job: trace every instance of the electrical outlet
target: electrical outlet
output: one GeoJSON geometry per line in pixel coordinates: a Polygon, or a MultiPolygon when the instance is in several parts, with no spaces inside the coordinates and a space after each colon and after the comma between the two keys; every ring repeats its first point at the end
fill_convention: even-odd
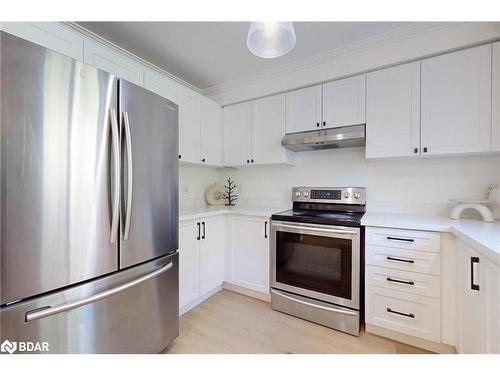
{"type": "Polygon", "coordinates": [[[186,194],[190,191],[189,190],[188,185],[183,185],[183,193],[186,194]]]}

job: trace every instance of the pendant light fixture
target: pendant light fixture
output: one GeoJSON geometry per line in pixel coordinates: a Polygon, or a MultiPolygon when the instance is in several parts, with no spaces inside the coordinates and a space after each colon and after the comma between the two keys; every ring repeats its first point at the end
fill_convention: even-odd
{"type": "Polygon", "coordinates": [[[295,45],[296,41],[296,37],[293,24],[292,22],[251,22],[247,38],[247,46],[250,51],[257,56],[264,58],[274,58],[282,56],[288,53],[295,45]]]}

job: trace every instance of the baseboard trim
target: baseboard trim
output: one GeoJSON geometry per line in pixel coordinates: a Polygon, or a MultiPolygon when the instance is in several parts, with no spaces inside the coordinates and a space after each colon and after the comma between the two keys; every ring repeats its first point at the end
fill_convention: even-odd
{"type": "Polygon", "coordinates": [[[231,291],[264,301],[268,302],[272,301],[269,293],[268,294],[256,291],[243,287],[229,283],[225,282],[223,284],[223,288],[231,291]]]}
{"type": "Polygon", "coordinates": [[[427,350],[437,353],[444,354],[457,354],[455,347],[447,344],[439,343],[434,342],[416,337],[391,330],[367,323],[366,322],[365,327],[366,332],[391,339],[397,341],[427,350]]]}
{"type": "Polygon", "coordinates": [[[179,309],[179,316],[181,316],[189,311],[204,301],[217,293],[223,289],[223,284],[220,284],[194,301],[184,306],[179,309]]]}

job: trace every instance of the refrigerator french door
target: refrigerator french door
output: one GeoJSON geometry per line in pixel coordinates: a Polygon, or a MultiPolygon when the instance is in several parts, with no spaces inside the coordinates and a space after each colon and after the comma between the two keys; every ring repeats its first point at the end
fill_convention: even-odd
{"type": "Polygon", "coordinates": [[[0,296],[1,341],[48,341],[51,353],[124,353],[161,351],[178,333],[178,262],[177,247],[178,214],[177,105],[98,69],[5,33],[1,31],[1,195],[1,252],[0,263],[1,273],[0,296]]]}

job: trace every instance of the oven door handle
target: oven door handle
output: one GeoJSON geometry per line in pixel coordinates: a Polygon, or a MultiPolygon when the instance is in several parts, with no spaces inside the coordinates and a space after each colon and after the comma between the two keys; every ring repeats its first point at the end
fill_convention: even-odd
{"type": "Polygon", "coordinates": [[[277,228],[293,229],[302,230],[308,230],[312,231],[330,233],[345,234],[349,234],[356,235],[357,231],[334,229],[320,227],[300,226],[296,225],[280,224],[272,224],[277,228]]]}
{"type": "Polygon", "coordinates": [[[321,305],[317,305],[309,302],[294,298],[279,292],[275,290],[272,290],[272,293],[274,293],[284,298],[304,305],[332,312],[340,313],[346,315],[355,316],[358,314],[355,312],[349,311],[341,309],[323,306],[321,305]]]}

